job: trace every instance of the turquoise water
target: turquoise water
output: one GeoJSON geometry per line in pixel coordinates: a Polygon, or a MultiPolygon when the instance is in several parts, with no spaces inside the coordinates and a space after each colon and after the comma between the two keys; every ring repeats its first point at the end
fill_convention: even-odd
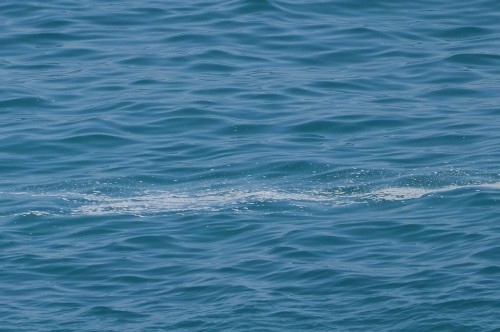
{"type": "Polygon", "coordinates": [[[287,0],[135,1],[57,0],[44,2],[4,0],[0,5],[0,299],[0,331],[491,331],[500,328],[500,120],[500,2],[495,0],[455,1],[295,1],[287,0]]]}

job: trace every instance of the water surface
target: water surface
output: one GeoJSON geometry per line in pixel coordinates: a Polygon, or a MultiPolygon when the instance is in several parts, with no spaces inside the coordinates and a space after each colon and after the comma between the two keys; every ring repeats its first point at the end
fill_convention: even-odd
{"type": "Polygon", "coordinates": [[[48,3],[5,0],[0,5],[0,228],[0,290],[3,296],[0,317],[4,331],[170,331],[174,330],[205,331],[333,331],[400,330],[417,331],[491,331],[499,328],[500,184],[499,161],[500,3],[492,0],[442,2],[238,0],[230,1],[135,1],[55,0],[48,3]]]}

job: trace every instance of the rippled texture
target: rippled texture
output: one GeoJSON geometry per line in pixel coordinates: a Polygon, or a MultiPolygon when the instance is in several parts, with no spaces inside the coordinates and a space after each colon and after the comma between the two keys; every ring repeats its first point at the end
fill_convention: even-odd
{"type": "Polygon", "coordinates": [[[0,226],[0,290],[3,296],[0,312],[1,331],[195,331],[378,331],[488,331],[500,328],[500,224],[500,124],[500,1],[292,1],[288,0],[138,1],[57,0],[44,2],[4,0],[0,5],[0,226]]]}

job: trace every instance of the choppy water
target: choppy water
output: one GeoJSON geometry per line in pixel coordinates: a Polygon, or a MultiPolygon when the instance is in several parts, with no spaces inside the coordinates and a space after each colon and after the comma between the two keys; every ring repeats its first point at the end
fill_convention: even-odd
{"type": "Polygon", "coordinates": [[[223,1],[133,1],[57,0],[45,2],[7,0],[0,3],[0,293],[0,330],[5,331],[253,331],[365,331],[369,330],[446,331],[488,331],[500,329],[500,121],[500,1],[291,1],[287,0],[223,1]]]}

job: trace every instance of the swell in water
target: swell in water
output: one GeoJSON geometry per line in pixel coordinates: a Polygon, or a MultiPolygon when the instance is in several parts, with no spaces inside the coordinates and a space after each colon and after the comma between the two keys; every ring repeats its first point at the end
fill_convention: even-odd
{"type": "Polygon", "coordinates": [[[139,216],[166,213],[233,211],[242,211],[251,210],[264,204],[279,203],[294,207],[312,207],[317,206],[330,207],[369,203],[407,201],[462,190],[469,192],[473,191],[496,190],[500,189],[500,182],[462,185],[453,185],[431,188],[404,186],[379,188],[367,191],[354,190],[347,188],[339,188],[327,190],[293,190],[271,189],[249,190],[206,190],[195,193],[179,192],[160,190],[146,190],[130,195],[110,195],[97,191],[90,193],[74,193],[70,192],[56,193],[37,193],[19,192],[11,195],[24,197],[38,201],[39,208],[17,213],[15,215],[57,215],[64,214],[78,216],[120,215],[134,215],[139,216]],[[45,208],[42,202],[47,200],[60,207],[45,208]]]}

